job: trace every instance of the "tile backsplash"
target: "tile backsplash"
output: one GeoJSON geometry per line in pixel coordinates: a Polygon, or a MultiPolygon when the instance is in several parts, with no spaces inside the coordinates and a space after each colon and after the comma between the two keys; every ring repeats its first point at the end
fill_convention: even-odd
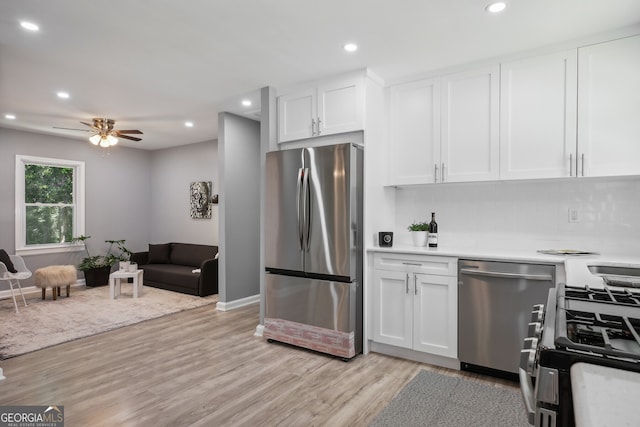
{"type": "Polygon", "coordinates": [[[618,254],[624,254],[640,256],[640,177],[625,178],[591,178],[560,180],[506,181],[479,183],[456,183],[396,189],[396,242],[403,244],[412,244],[407,227],[410,223],[419,220],[430,220],[431,212],[435,212],[439,228],[440,247],[489,248],[510,248],[527,250],[568,248],[618,254]],[[569,210],[577,212],[577,222],[569,222],[569,210]]]}

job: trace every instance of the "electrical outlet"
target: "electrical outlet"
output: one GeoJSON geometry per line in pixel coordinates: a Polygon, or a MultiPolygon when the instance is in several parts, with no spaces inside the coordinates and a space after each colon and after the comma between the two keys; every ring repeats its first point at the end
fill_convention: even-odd
{"type": "Polygon", "coordinates": [[[569,208],[568,213],[568,222],[571,223],[578,223],[579,221],[579,216],[578,209],[574,208],[569,208]]]}

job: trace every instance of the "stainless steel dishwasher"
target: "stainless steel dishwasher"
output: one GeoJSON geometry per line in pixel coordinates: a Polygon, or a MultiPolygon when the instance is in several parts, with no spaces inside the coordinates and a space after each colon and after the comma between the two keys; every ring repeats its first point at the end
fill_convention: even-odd
{"type": "Polygon", "coordinates": [[[459,358],[464,370],[476,367],[488,368],[511,373],[518,373],[520,353],[530,320],[533,304],[545,304],[549,289],[555,286],[555,265],[471,260],[459,260],[458,271],[458,320],[458,340],[459,358]]]}

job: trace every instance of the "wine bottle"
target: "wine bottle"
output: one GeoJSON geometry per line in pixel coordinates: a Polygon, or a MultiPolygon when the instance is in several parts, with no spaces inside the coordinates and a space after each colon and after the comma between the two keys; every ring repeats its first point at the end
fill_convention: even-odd
{"type": "Polygon", "coordinates": [[[435,220],[435,212],[432,212],[431,222],[429,224],[428,231],[428,235],[427,239],[428,243],[428,247],[433,248],[437,248],[438,244],[438,226],[436,221],[435,220]]]}

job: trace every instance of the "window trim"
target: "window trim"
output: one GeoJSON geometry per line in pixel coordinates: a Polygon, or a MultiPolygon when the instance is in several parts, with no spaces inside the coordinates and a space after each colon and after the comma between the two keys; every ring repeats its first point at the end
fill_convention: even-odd
{"type": "Polygon", "coordinates": [[[20,155],[16,155],[15,174],[15,250],[16,254],[25,255],[43,254],[75,251],[82,250],[83,245],[72,243],[63,243],[32,245],[26,246],[26,214],[25,191],[25,165],[30,164],[59,167],[73,168],[74,204],[73,236],[85,235],[85,161],[79,161],[20,155]]]}

